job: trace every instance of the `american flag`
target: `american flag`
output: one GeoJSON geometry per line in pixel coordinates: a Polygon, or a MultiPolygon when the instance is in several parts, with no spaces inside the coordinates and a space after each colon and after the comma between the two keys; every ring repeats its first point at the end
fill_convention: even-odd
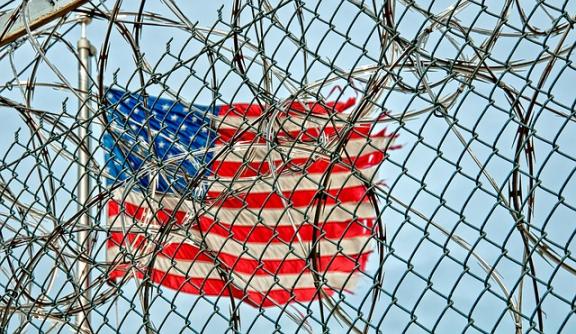
{"type": "Polygon", "coordinates": [[[106,178],[112,194],[108,204],[108,227],[107,256],[111,266],[109,279],[144,278],[178,291],[207,296],[232,296],[257,307],[280,306],[293,302],[306,303],[319,298],[322,291],[329,295],[353,290],[371,252],[377,214],[368,190],[378,180],[378,171],[387,151],[393,148],[394,136],[363,123],[347,129],[347,111],[357,103],[353,97],[343,102],[292,102],[271,108],[258,103],[209,106],[185,105],[176,101],[110,89],[107,93],[107,130],[102,138],[106,153],[106,178]],[[339,152],[336,148],[345,133],[347,142],[339,152]]]}

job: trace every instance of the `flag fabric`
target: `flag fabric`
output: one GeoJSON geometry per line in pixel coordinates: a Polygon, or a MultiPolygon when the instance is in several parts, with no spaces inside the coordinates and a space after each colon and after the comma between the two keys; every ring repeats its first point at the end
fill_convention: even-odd
{"type": "Polygon", "coordinates": [[[282,306],[292,302],[306,303],[320,298],[320,289],[328,295],[352,290],[364,270],[371,250],[377,212],[369,196],[369,188],[379,180],[378,172],[387,150],[394,149],[394,136],[369,124],[362,123],[349,128],[346,111],[355,105],[354,97],[343,102],[292,102],[272,109],[256,103],[209,106],[187,105],[171,100],[110,89],[107,94],[107,130],[102,138],[106,153],[106,178],[112,194],[108,204],[108,226],[107,257],[111,267],[109,278],[113,280],[132,277],[149,280],[178,291],[207,296],[231,296],[257,307],[282,306]],[[344,145],[338,150],[338,144],[346,134],[344,145]]]}

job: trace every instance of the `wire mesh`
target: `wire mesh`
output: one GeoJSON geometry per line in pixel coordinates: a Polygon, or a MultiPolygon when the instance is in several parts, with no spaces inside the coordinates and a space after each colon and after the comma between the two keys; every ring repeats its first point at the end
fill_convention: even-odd
{"type": "Polygon", "coordinates": [[[4,332],[156,332],[495,333],[569,333],[575,329],[575,165],[574,33],[575,1],[367,1],[241,0],[200,3],[95,0],[31,30],[28,2],[7,1],[0,13],[22,19],[27,33],[17,40],[0,44],[0,110],[3,123],[0,174],[1,189],[0,324],[4,332]],[[77,44],[87,17],[90,62],[82,67],[77,44]],[[351,153],[379,155],[369,172],[350,160],[351,153]],[[346,221],[339,235],[330,237],[327,220],[337,210],[346,221]],[[288,268],[290,259],[302,262],[296,283],[288,284],[280,271],[288,268]],[[330,261],[345,257],[349,266],[331,271],[321,259],[332,249],[330,261]],[[238,162],[226,178],[213,171],[218,160],[238,162]],[[308,298],[298,297],[295,291],[305,279],[312,288],[308,298]],[[271,196],[276,200],[275,219],[263,218],[271,196]],[[193,117],[203,124],[192,134],[183,120],[193,117]],[[184,244],[204,255],[181,258],[184,244]],[[87,92],[77,84],[81,72],[89,73],[87,92]],[[350,231],[360,231],[361,241],[349,245],[350,231]],[[271,252],[275,252],[276,270],[265,267],[271,252]],[[362,193],[353,198],[349,185],[357,181],[362,193]],[[252,264],[247,273],[235,261],[249,259],[252,264]],[[318,177],[308,167],[326,163],[318,177]],[[370,223],[362,219],[361,208],[369,208],[370,223]],[[194,281],[192,271],[205,273],[205,280],[194,281]],[[90,179],[87,200],[79,193],[90,179]],[[223,284],[212,292],[209,277],[223,284]],[[232,219],[226,205],[239,204],[232,219]],[[292,228],[288,238],[278,237],[285,227],[292,228]],[[265,189],[268,195],[260,198],[254,188],[265,189]],[[373,138],[374,133],[384,133],[386,141],[373,138]],[[167,272],[181,280],[172,285],[167,272]],[[273,297],[272,291],[282,291],[284,297],[273,297]]]}

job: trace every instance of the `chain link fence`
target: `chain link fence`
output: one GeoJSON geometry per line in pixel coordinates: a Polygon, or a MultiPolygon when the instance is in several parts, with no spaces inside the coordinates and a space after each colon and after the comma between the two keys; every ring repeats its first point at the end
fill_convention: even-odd
{"type": "MultiPolygon", "coordinates": [[[[572,333],[576,327],[575,234],[576,200],[575,55],[576,1],[481,1],[239,0],[218,2],[86,0],[41,25],[32,25],[35,1],[7,1],[0,9],[7,25],[22,24],[22,37],[0,43],[0,118],[2,122],[0,160],[0,323],[4,332],[243,333],[572,333]]],[[[46,1],[46,6],[62,6],[64,1],[46,1]]],[[[0,27],[0,37],[8,34],[10,28],[0,27]]]]}

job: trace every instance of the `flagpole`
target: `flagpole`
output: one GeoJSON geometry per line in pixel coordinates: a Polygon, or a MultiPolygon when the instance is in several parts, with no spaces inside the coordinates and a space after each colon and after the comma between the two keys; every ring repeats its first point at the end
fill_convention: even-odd
{"type": "MultiPolygon", "coordinates": [[[[79,184],[78,191],[79,211],[85,210],[85,206],[89,200],[91,185],[89,171],[88,167],[91,153],[90,144],[90,112],[89,103],[90,57],[94,54],[92,46],[87,38],[86,31],[91,19],[85,15],[79,16],[81,27],[81,36],[77,44],[79,60],[79,110],[78,119],[79,125],[78,134],[84,148],[79,151],[79,184]]],[[[85,261],[78,261],[77,267],[78,273],[78,283],[80,291],[79,302],[83,310],[77,314],[76,323],[80,331],[86,333],[91,333],[90,318],[90,313],[89,309],[91,302],[90,281],[90,264],[85,261]]],[[[80,230],[78,234],[79,252],[89,257],[92,247],[90,237],[90,231],[89,227],[92,226],[90,215],[90,211],[87,210],[81,215],[79,221],[80,230]]]]}

